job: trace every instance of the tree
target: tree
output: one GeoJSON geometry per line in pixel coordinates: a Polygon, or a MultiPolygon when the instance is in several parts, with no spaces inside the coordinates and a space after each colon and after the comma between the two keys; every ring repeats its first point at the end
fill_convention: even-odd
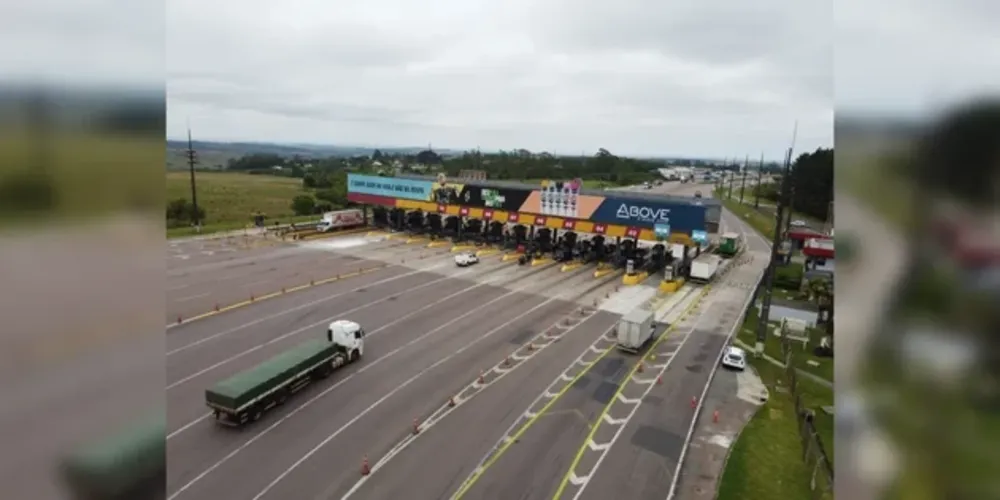
{"type": "Polygon", "coordinates": [[[316,205],[316,200],[310,195],[298,195],[293,200],[291,204],[291,208],[296,215],[307,215],[315,213],[316,205]]]}
{"type": "Polygon", "coordinates": [[[790,177],[790,181],[793,187],[792,204],[794,210],[822,221],[828,220],[830,203],[833,199],[833,173],[834,153],[833,149],[819,148],[813,152],[800,155],[795,161],[790,177]]]}

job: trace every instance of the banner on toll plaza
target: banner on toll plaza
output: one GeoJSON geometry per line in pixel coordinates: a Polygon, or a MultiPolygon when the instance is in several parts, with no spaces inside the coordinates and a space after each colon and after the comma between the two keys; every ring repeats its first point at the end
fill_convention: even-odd
{"type": "Polygon", "coordinates": [[[348,173],[348,192],[367,195],[422,201],[432,201],[433,183],[429,181],[410,179],[353,174],[348,173]]]}
{"type": "Polygon", "coordinates": [[[458,204],[479,208],[515,212],[521,211],[521,207],[532,191],[524,189],[488,187],[466,183],[458,194],[458,204]]]}
{"type": "Polygon", "coordinates": [[[658,224],[669,226],[672,231],[687,233],[697,230],[705,230],[705,207],[683,202],[659,202],[608,197],[604,200],[590,218],[594,221],[603,223],[643,227],[652,229],[658,224]]]}

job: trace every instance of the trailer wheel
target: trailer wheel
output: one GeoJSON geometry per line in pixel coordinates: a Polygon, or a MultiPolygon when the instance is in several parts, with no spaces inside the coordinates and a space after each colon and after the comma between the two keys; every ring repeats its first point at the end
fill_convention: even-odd
{"type": "Polygon", "coordinates": [[[288,397],[288,393],[287,389],[282,389],[277,392],[275,397],[276,405],[282,405],[287,401],[288,397]]]}
{"type": "Polygon", "coordinates": [[[259,407],[252,409],[252,421],[256,422],[257,421],[262,417],[262,409],[259,407]]]}
{"type": "Polygon", "coordinates": [[[333,369],[329,364],[324,364],[318,367],[314,373],[317,379],[324,379],[328,377],[332,373],[333,369]]]}

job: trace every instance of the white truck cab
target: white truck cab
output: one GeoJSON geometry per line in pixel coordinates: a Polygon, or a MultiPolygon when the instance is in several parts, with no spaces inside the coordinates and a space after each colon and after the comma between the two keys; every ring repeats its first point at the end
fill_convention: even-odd
{"type": "Polygon", "coordinates": [[[363,329],[358,323],[347,320],[337,320],[330,323],[327,332],[327,340],[340,346],[345,349],[348,354],[349,360],[353,361],[363,356],[364,342],[366,335],[363,329]]]}
{"type": "Polygon", "coordinates": [[[741,348],[733,346],[730,346],[726,348],[721,361],[722,365],[737,370],[744,370],[746,366],[746,352],[741,348]]]}

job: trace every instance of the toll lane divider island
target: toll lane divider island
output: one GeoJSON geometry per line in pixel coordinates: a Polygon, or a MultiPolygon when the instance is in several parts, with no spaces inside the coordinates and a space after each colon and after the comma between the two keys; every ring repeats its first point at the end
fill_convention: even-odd
{"type": "MultiPolygon", "coordinates": [[[[413,338],[406,343],[377,358],[364,363],[359,369],[346,375],[334,384],[293,409],[276,421],[237,446],[224,456],[186,482],[170,494],[168,500],[177,498],[234,457],[271,433],[279,426],[294,418],[309,407],[337,389],[409,348],[426,341],[429,337],[448,328],[458,322],[493,307],[503,299],[516,295],[535,283],[524,283],[445,322],[413,338]]],[[[393,396],[445,363],[460,355],[477,344],[484,341],[507,326],[558,300],[557,296],[541,301],[499,326],[478,337],[458,350],[443,357],[433,364],[423,369],[380,398],[316,446],[273,481],[256,498],[262,496],[288,474],[324,446],[393,396]]],[[[526,277],[544,271],[546,268],[536,268],[524,273],[520,273],[506,284],[510,285],[526,277]]],[[[176,437],[182,431],[176,431],[167,438],[176,437]]],[[[369,339],[374,332],[367,334],[369,339]]]]}
{"type": "MultiPolygon", "coordinates": [[[[464,497],[490,467],[506,453],[508,449],[522,437],[543,416],[583,377],[603,359],[616,350],[617,336],[605,337],[598,340],[540,394],[525,411],[521,419],[515,422],[504,434],[500,441],[482,460],[473,472],[462,484],[450,499],[458,500],[464,497]],[[539,410],[533,410],[542,400],[548,400],[539,410]],[[573,375],[573,369],[580,370],[573,375]]],[[[711,287],[704,287],[696,297],[683,310],[682,317],[694,309],[711,287]]],[[[668,326],[656,339],[651,347],[651,351],[675,330],[676,323],[668,326]]],[[[639,361],[625,380],[629,381],[642,361],[639,361]]]]}
{"type": "MultiPolygon", "coordinates": [[[[282,473],[255,496],[251,500],[260,500],[279,483],[303,463],[356,422],[378,407],[391,397],[428,373],[494,335],[516,321],[557,301],[569,301],[574,302],[587,294],[591,290],[586,290],[582,292],[576,291],[570,295],[558,294],[544,300],[500,325],[488,331],[457,350],[420,371],[417,375],[405,381],[385,395],[319,443],[282,473]]],[[[462,315],[467,316],[475,312],[480,308],[491,305],[501,298],[499,298],[462,315]]],[[[522,290],[513,290],[501,296],[506,297],[520,292],[522,290]]],[[[561,281],[562,276],[557,276],[561,281]]]]}
{"type": "MultiPolygon", "coordinates": [[[[511,354],[487,370],[483,370],[479,377],[462,389],[427,416],[406,436],[381,457],[341,499],[347,499],[356,493],[370,477],[388,464],[396,456],[402,452],[425,432],[430,430],[456,410],[517,369],[523,366],[542,351],[555,343],[593,318],[600,309],[595,306],[582,306],[575,309],[570,315],[554,322],[526,342],[514,349],[511,354]]],[[[575,292],[574,297],[583,297],[613,282],[618,277],[616,273],[583,290],[575,292]]],[[[600,343],[607,332],[603,332],[595,343],[600,343]]]]}

